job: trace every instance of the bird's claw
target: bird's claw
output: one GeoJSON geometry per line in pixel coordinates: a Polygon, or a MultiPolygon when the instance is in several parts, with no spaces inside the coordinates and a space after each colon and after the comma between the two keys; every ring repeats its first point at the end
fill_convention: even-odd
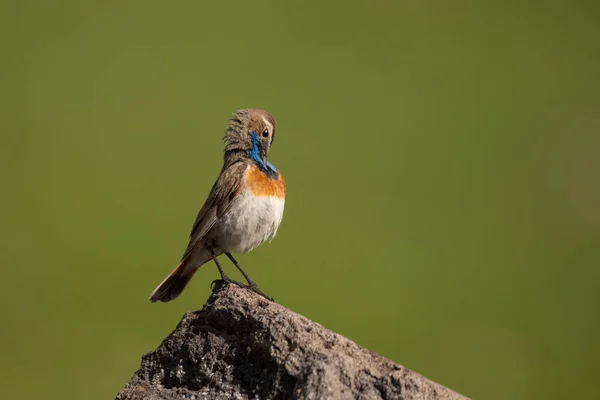
{"type": "Polygon", "coordinates": [[[274,299],[263,292],[259,289],[257,285],[253,282],[249,284],[245,284],[237,281],[235,281],[226,276],[222,276],[220,279],[216,279],[211,282],[210,286],[211,290],[214,289],[215,285],[220,284],[218,285],[227,284],[234,284],[241,288],[246,289],[258,294],[266,299],[270,301],[274,301],[274,299]]]}

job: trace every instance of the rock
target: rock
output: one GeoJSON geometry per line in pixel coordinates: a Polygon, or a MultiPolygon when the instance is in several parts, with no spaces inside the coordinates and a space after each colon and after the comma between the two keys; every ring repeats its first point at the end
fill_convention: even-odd
{"type": "Polygon", "coordinates": [[[117,396],[117,400],[166,399],[408,399],[467,399],[462,396],[404,367],[359,346],[353,342],[294,312],[238,286],[217,284],[212,295],[201,311],[186,313],[176,328],[156,350],[143,356],[141,367],[117,396]]]}

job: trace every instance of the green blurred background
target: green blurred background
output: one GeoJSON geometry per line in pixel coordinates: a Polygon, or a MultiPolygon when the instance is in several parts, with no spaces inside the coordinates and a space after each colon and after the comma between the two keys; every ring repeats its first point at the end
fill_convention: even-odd
{"type": "Polygon", "coordinates": [[[148,294],[179,261],[195,217],[222,165],[222,136],[228,118],[237,108],[262,107],[278,118],[278,137],[269,160],[284,172],[289,187],[285,217],[276,240],[239,259],[259,285],[278,302],[379,353],[475,399],[554,399],[594,397],[599,370],[600,194],[600,8],[595,1],[532,2],[416,1],[277,2],[121,1],[4,1],[0,5],[0,98],[2,190],[0,371],[2,398],[112,399],[138,368],[142,354],[155,348],[187,311],[201,308],[218,273],[212,265],[202,268],[181,298],[169,304],[149,304],[148,294]]]}

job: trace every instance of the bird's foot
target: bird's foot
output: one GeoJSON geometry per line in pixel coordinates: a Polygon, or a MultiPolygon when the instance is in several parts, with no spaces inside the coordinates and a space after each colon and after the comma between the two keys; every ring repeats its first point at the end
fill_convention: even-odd
{"type": "Polygon", "coordinates": [[[247,285],[246,285],[242,283],[231,279],[227,277],[224,278],[226,279],[220,278],[222,279],[216,279],[212,281],[210,287],[213,288],[217,285],[221,285],[234,284],[238,286],[243,288],[247,288],[247,285]]]}
{"type": "Polygon", "coordinates": [[[274,302],[274,299],[263,292],[261,291],[255,283],[251,283],[253,284],[245,285],[244,286],[245,288],[254,292],[260,295],[266,299],[274,302]]]}
{"type": "Polygon", "coordinates": [[[215,286],[220,286],[227,283],[228,282],[222,279],[216,279],[211,282],[210,287],[211,290],[214,289],[215,286]]]}
{"type": "Polygon", "coordinates": [[[212,290],[216,286],[218,287],[222,285],[231,284],[237,285],[238,287],[246,289],[254,292],[260,295],[266,299],[270,301],[274,301],[274,299],[261,291],[255,283],[247,284],[242,283],[231,279],[226,276],[219,279],[213,280],[210,286],[212,290]]]}

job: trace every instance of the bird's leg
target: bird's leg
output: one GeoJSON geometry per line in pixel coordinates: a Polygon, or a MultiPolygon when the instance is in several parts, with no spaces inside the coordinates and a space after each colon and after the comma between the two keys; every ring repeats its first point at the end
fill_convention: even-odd
{"type": "Polygon", "coordinates": [[[274,302],[273,298],[272,298],[261,291],[253,280],[249,277],[230,253],[225,253],[226,255],[232,262],[236,267],[242,274],[249,284],[244,286],[253,291],[259,294],[267,299],[274,302]]]}
{"type": "Polygon", "coordinates": [[[249,277],[230,253],[225,253],[226,255],[232,262],[242,274],[247,281],[250,287],[257,287],[256,283],[249,277]]]}
{"type": "Polygon", "coordinates": [[[213,253],[213,260],[215,263],[218,269],[221,276],[221,280],[228,283],[232,282],[232,280],[226,275],[219,262],[216,256],[215,257],[213,253]]]}
{"type": "MultiPolygon", "coordinates": [[[[221,276],[221,281],[225,282],[226,283],[232,283],[237,285],[241,287],[246,287],[246,285],[239,282],[233,280],[226,275],[218,260],[212,247],[210,245],[208,248],[211,253],[213,261],[214,261],[218,269],[221,276]]],[[[216,280],[212,282],[211,287],[215,284],[218,280],[216,280]]]]}

